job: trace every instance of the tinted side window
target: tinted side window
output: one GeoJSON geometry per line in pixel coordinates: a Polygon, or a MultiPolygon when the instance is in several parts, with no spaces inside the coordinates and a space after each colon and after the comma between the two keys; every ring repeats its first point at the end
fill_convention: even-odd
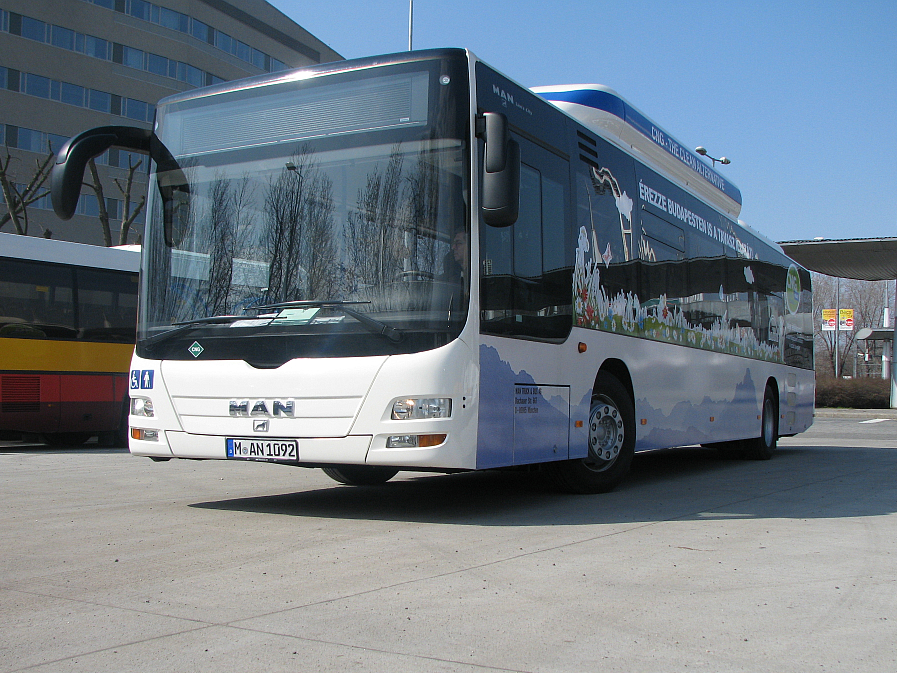
{"type": "Polygon", "coordinates": [[[138,278],[137,274],[125,273],[102,270],[77,269],[78,299],[78,322],[80,338],[93,341],[111,341],[123,343],[133,343],[135,339],[138,278]]]}
{"type": "Polygon", "coordinates": [[[68,267],[21,260],[1,259],[0,264],[0,336],[19,338],[72,338],[76,337],[73,297],[73,283],[72,270],[68,267]]]}
{"type": "Polygon", "coordinates": [[[690,324],[709,330],[716,324],[721,324],[726,313],[726,255],[722,244],[698,234],[692,233],[689,238],[689,255],[691,260],[688,266],[688,298],[683,304],[682,308],[686,318],[690,324]]]}
{"type": "Polygon", "coordinates": [[[688,294],[687,285],[687,269],[685,259],[685,233],[683,229],[641,208],[641,222],[640,257],[642,261],[640,297],[659,300],[663,296],[671,305],[679,305],[688,294]]]}
{"type": "Polygon", "coordinates": [[[481,254],[482,276],[481,287],[482,331],[489,334],[550,339],[564,339],[572,327],[572,247],[570,243],[569,208],[569,170],[567,161],[518,137],[522,153],[520,209],[518,221],[510,227],[502,229],[485,226],[481,228],[481,254]]]}

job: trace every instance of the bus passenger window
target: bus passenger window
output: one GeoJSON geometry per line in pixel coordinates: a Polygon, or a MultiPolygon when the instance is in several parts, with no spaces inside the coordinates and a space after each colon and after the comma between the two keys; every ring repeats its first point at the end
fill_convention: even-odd
{"type": "Polygon", "coordinates": [[[690,252],[688,266],[688,300],[683,305],[683,311],[688,322],[693,325],[698,325],[710,331],[715,325],[720,326],[726,314],[726,257],[722,244],[695,233],[689,237],[690,252]]]}
{"type": "Polygon", "coordinates": [[[136,293],[137,289],[136,274],[126,274],[104,270],[76,269],[78,288],[78,316],[79,338],[94,341],[110,341],[128,344],[136,338],[136,293]]]}
{"type": "Polygon", "coordinates": [[[685,235],[682,229],[644,210],[641,211],[642,227],[639,248],[639,255],[642,261],[640,298],[644,301],[659,302],[663,296],[669,305],[680,306],[682,299],[688,295],[685,262],[685,235]]]}
{"type": "Polygon", "coordinates": [[[72,300],[72,273],[69,267],[17,260],[5,260],[0,269],[0,304],[3,308],[0,318],[0,336],[23,338],[74,338],[75,328],[72,300]]]}

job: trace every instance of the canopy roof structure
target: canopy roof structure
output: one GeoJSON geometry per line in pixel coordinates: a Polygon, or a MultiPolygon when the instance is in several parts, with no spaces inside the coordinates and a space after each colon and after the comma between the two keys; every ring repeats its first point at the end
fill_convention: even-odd
{"type": "Polygon", "coordinates": [[[861,239],[792,241],[779,242],[786,254],[806,268],[830,276],[870,281],[897,279],[897,237],[861,239]]]}
{"type": "MultiPolygon", "coordinates": [[[[779,242],[787,255],[809,270],[831,276],[869,281],[888,280],[897,280],[897,238],[873,238],[863,239],[793,241],[779,242]]],[[[897,408],[897,369],[894,365],[893,344],[897,343],[897,320],[891,339],[891,408],[897,408]]],[[[860,338],[882,338],[881,333],[886,330],[870,329],[860,338]]]]}

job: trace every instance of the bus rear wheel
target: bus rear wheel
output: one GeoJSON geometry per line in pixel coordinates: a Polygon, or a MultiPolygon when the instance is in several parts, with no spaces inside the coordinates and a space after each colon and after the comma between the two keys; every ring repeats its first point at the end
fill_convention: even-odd
{"type": "Polygon", "coordinates": [[[771,386],[766,386],[761,414],[761,435],[756,438],[745,440],[744,445],[746,457],[756,460],[767,460],[771,459],[776,448],[778,436],[778,412],[776,402],[776,394],[771,386]]]}
{"type": "Polygon", "coordinates": [[[553,480],[562,490],[573,493],[604,493],[612,490],[620,483],[629,471],[634,454],[635,438],[634,407],[626,388],[613,376],[603,372],[598,375],[591,403],[588,434],[588,455],[584,458],[550,463],[545,466],[553,480]]]}
{"type": "Polygon", "coordinates": [[[386,482],[398,473],[398,469],[385,466],[355,465],[343,465],[336,467],[329,467],[323,468],[323,472],[332,479],[340,483],[356,486],[381,484],[386,482]]]}

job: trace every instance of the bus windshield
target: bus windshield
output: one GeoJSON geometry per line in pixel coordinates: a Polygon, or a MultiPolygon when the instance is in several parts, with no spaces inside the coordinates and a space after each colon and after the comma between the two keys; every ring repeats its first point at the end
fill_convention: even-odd
{"type": "Polygon", "coordinates": [[[144,290],[138,325],[138,355],[156,359],[193,359],[201,348],[203,359],[242,359],[256,366],[277,366],[295,357],[333,357],[416,352],[443,345],[458,335],[464,323],[469,293],[468,209],[468,96],[464,61],[435,60],[280,81],[172,101],[159,107],[156,133],[174,160],[158,165],[150,196],[142,279],[144,290]]]}

